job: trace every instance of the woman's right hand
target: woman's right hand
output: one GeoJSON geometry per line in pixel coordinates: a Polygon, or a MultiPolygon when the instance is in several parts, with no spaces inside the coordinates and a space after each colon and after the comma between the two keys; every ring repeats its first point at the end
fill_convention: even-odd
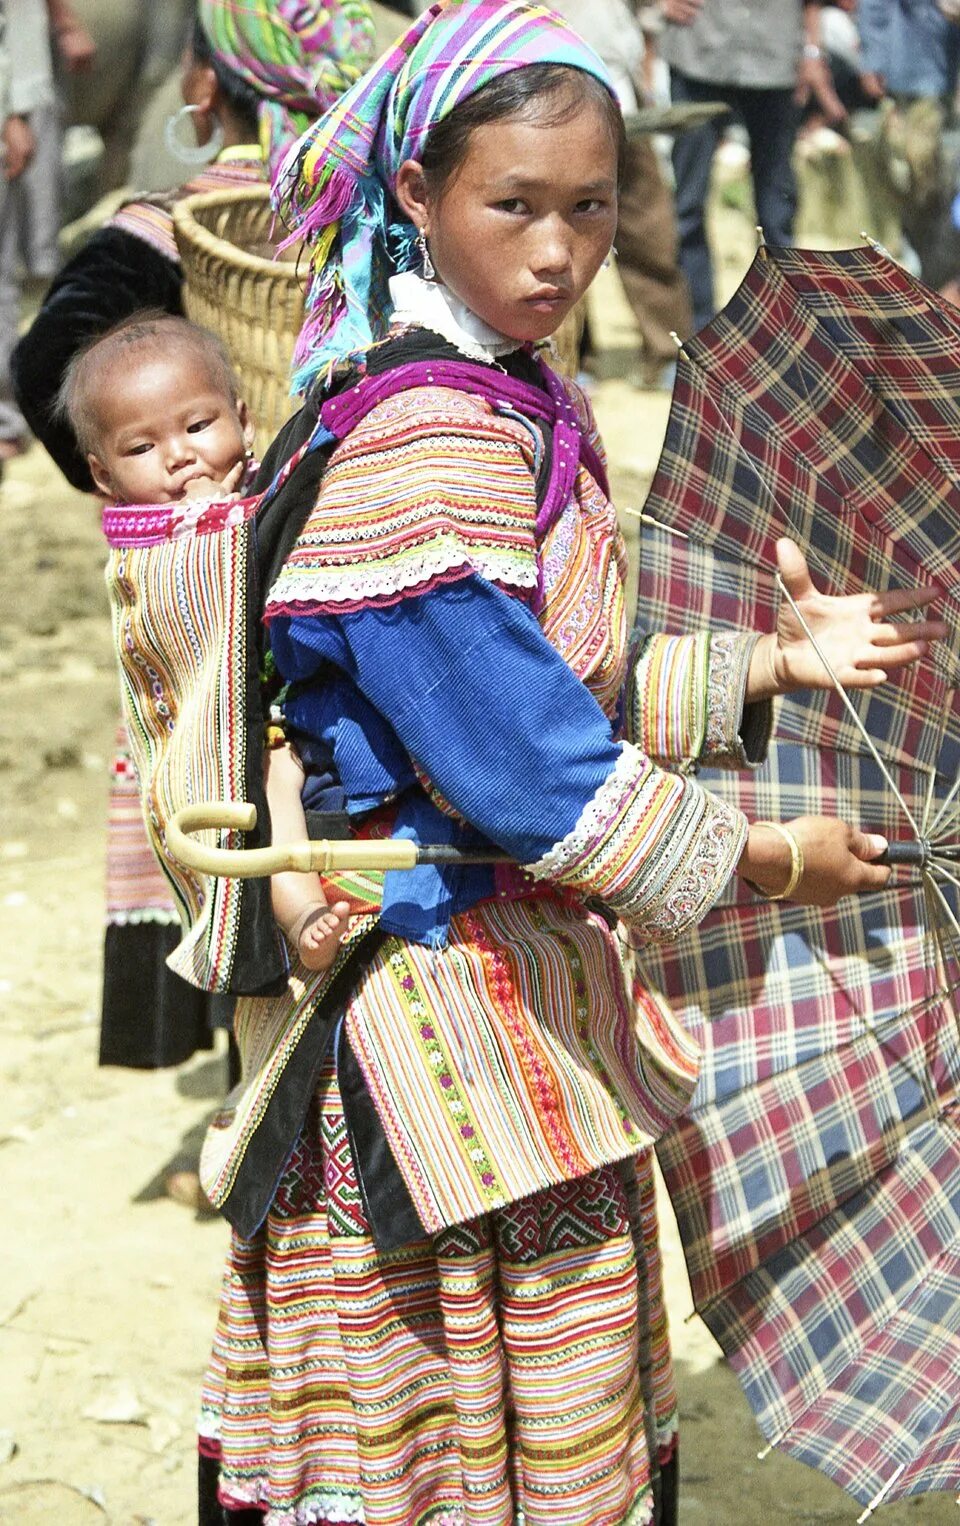
{"type": "MultiPolygon", "coordinates": [[[[789,900],[795,903],[829,908],[846,894],[881,889],[889,882],[891,867],[874,862],[888,847],[887,839],[880,834],[864,832],[832,817],[804,816],[782,824],[795,837],[803,856],[803,873],[789,900]]],[[[736,872],[767,895],[775,896],[781,893],[789,882],[792,866],[789,845],[782,835],[768,824],[759,821],[750,826],[747,842],[736,872]]]]}

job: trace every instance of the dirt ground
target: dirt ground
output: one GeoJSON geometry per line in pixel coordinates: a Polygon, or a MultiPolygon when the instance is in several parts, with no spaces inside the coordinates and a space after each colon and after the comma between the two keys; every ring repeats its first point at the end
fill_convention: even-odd
{"type": "MultiPolygon", "coordinates": [[[[195,1135],[224,1088],[223,1056],[203,1057],[178,1071],[144,1074],[96,1068],[107,764],[118,702],[102,578],[103,550],[93,503],[68,489],[37,447],[9,468],[0,490],[0,897],[4,933],[0,947],[0,1152],[5,1207],[0,1286],[0,1520],[13,1526],[188,1525],[194,1518],[194,1413],[199,1381],[212,1330],[226,1229],[218,1218],[197,1216],[161,1195],[164,1164],[195,1135]]],[[[740,1389],[690,1306],[681,1253],[665,1203],[664,1241],[681,1391],[683,1526],[766,1526],[772,1522],[852,1522],[859,1511],[835,1486],[780,1455],[757,1461],[760,1438],[740,1389]]],[[[636,392],[626,380],[630,339],[611,298],[608,355],[594,395],[615,468],[619,502],[637,507],[657,456],[667,408],[665,395],[636,392]]],[[[957,1520],[953,1497],[940,1496],[881,1509],[878,1522],[926,1525],[957,1520]]]]}

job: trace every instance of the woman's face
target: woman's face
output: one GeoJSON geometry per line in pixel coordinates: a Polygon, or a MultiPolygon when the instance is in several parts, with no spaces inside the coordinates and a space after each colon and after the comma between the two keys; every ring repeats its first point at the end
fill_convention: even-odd
{"type": "Polygon", "coordinates": [[[500,333],[518,341],[538,341],[552,334],[591,282],[613,244],[617,218],[617,153],[607,118],[598,102],[588,100],[567,122],[549,122],[549,101],[545,122],[532,112],[473,129],[465,157],[436,197],[427,191],[419,164],[408,160],[399,171],[396,196],[406,214],[426,231],[431,258],[440,279],[479,317],[500,333]]]}

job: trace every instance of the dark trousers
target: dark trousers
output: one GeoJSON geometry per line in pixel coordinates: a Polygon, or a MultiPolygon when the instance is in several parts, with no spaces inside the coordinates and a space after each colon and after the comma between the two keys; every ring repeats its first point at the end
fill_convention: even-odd
{"type": "MultiPolygon", "coordinates": [[[[799,117],[791,90],[745,88],[711,84],[671,70],[671,97],[674,102],[722,101],[735,111],[747,130],[751,157],[751,173],[758,224],[763,228],[766,242],[775,246],[791,243],[798,192],[791,159],[799,117]]],[[[675,140],[673,154],[680,265],[689,285],[696,329],[712,318],[715,308],[711,259],[707,238],[705,216],[713,156],[726,125],[723,121],[680,133],[675,140]]]]}
{"type": "Polygon", "coordinates": [[[644,360],[651,381],[677,355],[671,330],[685,337],[691,332],[691,311],[686,285],[678,265],[677,230],[672,198],[648,136],[629,139],[622,177],[619,218],[616,242],[618,271],[641,334],[644,360]]]}

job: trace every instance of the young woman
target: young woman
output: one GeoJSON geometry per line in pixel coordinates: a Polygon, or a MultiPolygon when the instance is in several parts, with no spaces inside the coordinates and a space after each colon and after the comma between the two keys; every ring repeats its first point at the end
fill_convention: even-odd
{"type": "MultiPolygon", "coordinates": [[[[799,628],[785,616],[775,636],[657,638],[628,662],[623,599],[624,554],[588,409],[535,355],[607,257],[616,226],[620,115],[599,61],[555,15],[525,0],[452,0],[434,7],[288,157],[278,190],[282,216],[316,240],[316,268],[300,360],[305,381],[363,354],[363,384],[336,381],[332,405],[359,413],[328,462],[314,507],[268,598],[272,652],[287,681],[286,719],[330,749],[351,813],[422,841],[498,845],[513,865],[388,875],[380,917],[384,939],[349,992],[305,1125],[290,1117],[289,1157],[261,1229],[232,1243],[205,1403],[201,1473],[205,1521],[428,1526],[617,1526],[674,1518],[676,1416],[660,1280],[650,1144],[691,1093],[696,1059],[655,993],[627,989],[616,938],[592,898],[653,938],[670,938],[703,915],[733,872],[770,893],[821,902],[886,882],[882,840],[828,819],[752,825],[666,765],[692,753],[741,766],[762,753],[770,695],[819,675],[799,628]],[[368,1105],[359,1131],[344,1108],[360,1087],[368,1105]]],[[[272,1077],[209,1136],[206,1186],[223,1198],[303,1013],[318,1021],[326,984],[297,970],[287,996],[239,1004],[236,1037],[249,1067],[272,1077]]],[[[838,663],[865,684],[921,654],[942,629],[932,621],[892,627],[896,601],[824,600],[811,588],[799,550],[785,544],[782,568],[838,663]]]]}

